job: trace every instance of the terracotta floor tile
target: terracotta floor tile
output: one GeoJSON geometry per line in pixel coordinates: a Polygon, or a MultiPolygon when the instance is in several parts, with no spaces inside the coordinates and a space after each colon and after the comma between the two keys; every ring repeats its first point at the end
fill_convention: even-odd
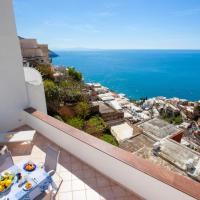
{"type": "Polygon", "coordinates": [[[71,162],[71,155],[68,153],[62,150],[60,154],[59,162],[60,161],[64,162],[62,163],[67,163],[71,162]]]}
{"type": "Polygon", "coordinates": [[[85,169],[83,170],[84,176],[84,178],[89,179],[87,178],[92,178],[96,177],[95,170],[91,169],[93,168],[87,168],[89,169],[85,169]]]}
{"type": "Polygon", "coordinates": [[[105,198],[107,200],[114,200],[114,196],[112,190],[112,188],[110,187],[106,187],[98,189],[99,192],[101,196],[105,198]]]}
{"type": "Polygon", "coordinates": [[[74,171],[72,171],[72,180],[83,180],[83,175],[84,177],[83,171],[81,168],[80,170],[74,171]]]}
{"type": "Polygon", "coordinates": [[[71,171],[71,164],[69,163],[67,164],[62,165],[64,164],[62,164],[58,166],[58,169],[59,173],[69,171],[71,171]]]}
{"type": "Polygon", "coordinates": [[[113,194],[115,198],[119,197],[123,197],[127,195],[127,191],[123,189],[119,186],[112,186],[111,189],[112,187],[113,194]]]}
{"type": "Polygon", "coordinates": [[[96,189],[97,187],[97,182],[96,178],[89,178],[84,180],[86,189],[96,189]]]}
{"type": "Polygon", "coordinates": [[[97,187],[105,187],[110,186],[110,180],[102,176],[101,177],[97,177],[97,187]]]}
{"type": "Polygon", "coordinates": [[[83,169],[83,163],[79,161],[78,161],[71,163],[71,167],[72,171],[75,171],[83,169]]]}

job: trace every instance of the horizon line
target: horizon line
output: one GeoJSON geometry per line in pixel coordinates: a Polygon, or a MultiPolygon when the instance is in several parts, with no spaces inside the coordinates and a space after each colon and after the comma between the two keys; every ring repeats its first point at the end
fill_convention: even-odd
{"type": "Polygon", "coordinates": [[[200,51],[200,48],[196,49],[197,48],[191,49],[193,48],[183,48],[185,49],[181,48],[79,48],[73,47],[75,48],[69,48],[61,49],[51,48],[51,50],[56,51],[82,51],[93,50],[97,51],[97,50],[101,51],[104,50],[102,51],[107,50],[175,50],[188,51],[186,50],[191,51],[200,51]]]}

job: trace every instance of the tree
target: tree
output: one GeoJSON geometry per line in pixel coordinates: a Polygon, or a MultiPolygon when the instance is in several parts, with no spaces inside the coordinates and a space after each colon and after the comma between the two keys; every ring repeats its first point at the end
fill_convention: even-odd
{"type": "Polygon", "coordinates": [[[74,117],[67,120],[67,122],[68,124],[76,128],[81,130],[83,128],[84,124],[84,123],[83,119],[82,119],[78,117],[74,117]]]}
{"type": "Polygon", "coordinates": [[[85,131],[90,134],[92,135],[96,135],[96,136],[103,133],[106,128],[106,124],[102,118],[97,116],[90,118],[86,123],[85,127],[85,131]]]}
{"type": "Polygon", "coordinates": [[[36,68],[41,74],[43,78],[43,80],[50,79],[50,80],[54,80],[52,67],[50,65],[42,64],[38,64],[36,67],[36,68]]]}
{"type": "Polygon", "coordinates": [[[175,117],[174,118],[173,120],[174,124],[178,125],[182,123],[183,121],[182,117],[183,116],[179,115],[175,117]]]}
{"type": "Polygon", "coordinates": [[[47,107],[49,113],[57,113],[58,108],[60,104],[59,95],[59,91],[57,85],[51,80],[45,80],[44,83],[44,87],[46,99],[47,107]]]}
{"type": "Polygon", "coordinates": [[[194,109],[193,119],[197,121],[198,119],[199,117],[200,119],[200,104],[199,104],[195,106],[194,109]]]}
{"type": "Polygon", "coordinates": [[[79,72],[73,67],[68,67],[68,73],[70,77],[74,80],[79,82],[82,81],[82,74],[79,72]]]}
{"type": "Polygon", "coordinates": [[[67,102],[74,103],[80,101],[82,94],[82,87],[83,87],[82,83],[72,80],[69,80],[65,81],[61,81],[60,85],[59,83],[60,92],[60,96],[62,100],[62,101],[67,102]]]}
{"type": "Polygon", "coordinates": [[[79,102],[75,107],[75,111],[77,115],[78,116],[84,119],[90,114],[90,105],[86,102],[79,102]]]}

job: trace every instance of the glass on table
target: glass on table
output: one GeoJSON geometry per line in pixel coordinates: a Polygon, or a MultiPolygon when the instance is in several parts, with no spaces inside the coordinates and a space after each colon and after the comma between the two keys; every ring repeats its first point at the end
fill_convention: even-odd
{"type": "Polygon", "coordinates": [[[44,164],[45,163],[41,162],[39,164],[38,162],[38,166],[40,169],[44,169],[44,164]]]}
{"type": "Polygon", "coordinates": [[[27,181],[28,179],[28,175],[26,174],[27,175],[23,175],[21,179],[20,179],[18,183],[19,183],[18,186],[18,187],[22,187],[27,181]]]}

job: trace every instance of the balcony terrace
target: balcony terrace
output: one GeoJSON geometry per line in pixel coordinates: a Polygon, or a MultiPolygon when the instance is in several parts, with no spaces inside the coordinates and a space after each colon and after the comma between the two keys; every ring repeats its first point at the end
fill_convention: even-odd
{"type": "Polygon", "coordinates": [[[21,143],[9,145],[9,149],[13,152],[14,162],[17,163],[25,159],[38,163],[44,162],[45,154],[45,150],[47,146],[51,146],[61,151],[57,172],[64,180],[58,192],[57,199],[97,200],[111,200],[130,199],[135,200],[146,199],[151,200],[160,199],[167,200],[171,199],[176,200],[191,200],[200,199],[200,184],[189,178],[173,172],[162,167],[151,163],[131,153],[104,142],[84,132],[74,128],[45,114],[32,108],[23,110],[21,116],[25,125],[19,128],[19,130],[32,129],[38,131],[32,143],[32,144],[21,143]]]}
{"type": "MultiPolygon", "coordinates": [[[[21,143],[15,144],[10,144],[9,149],[12,153],[15,164],[24,160],[30,160],[36,163],[44,162],[45,156],[45,151],[46,147],[50,146],[56,149],[60,149],[60,157],[57,169],[57,173],[62,177],[63,181],[57,195],[56,199],[61,200],[110,200],[141,200],[144,198],[138,197],[140,196],[129,191],[112,180],[108,178],[96,170],[85,163],[51,141],[45,137],[41,134],[37,132],[32,144],[21,143]]],[[[16,130],[18,131],[29,130],[33,129],[28,126],[24,126],[16,130]]],[[[55,178],[56,182],[61,180],[56,180],[57,176],[55,178]]]]}

